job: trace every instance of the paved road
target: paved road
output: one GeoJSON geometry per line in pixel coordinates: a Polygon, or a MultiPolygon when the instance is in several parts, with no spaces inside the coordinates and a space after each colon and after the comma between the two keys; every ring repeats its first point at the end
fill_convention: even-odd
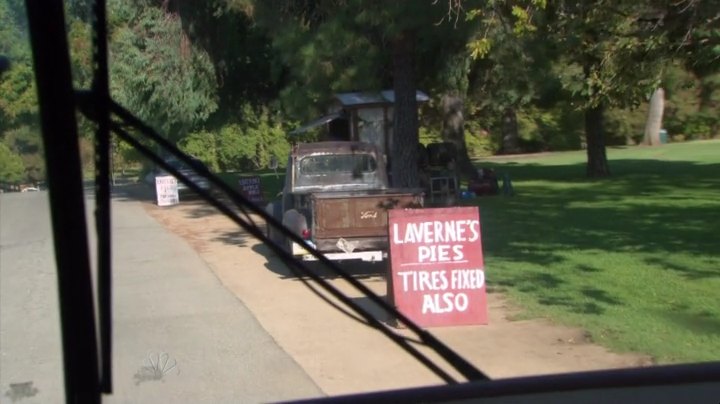
{"type": "MultiPolygon", "coordinates": [[[[147,215],[138,203],[121,197],[114,200],[114,373],[115,393],[105,402],[264,402],[321,396],[322,392],[293,360],[270,337],[241,302],[226,290],[198,256],[183,240],[165,230],[147,215]],[[156,372],[151,369],[159,360],[164,371],[156,372]]],[[[55,269],[46,192],[0,194],[0,402],[62,402],[63,384],[55,269]]]]}

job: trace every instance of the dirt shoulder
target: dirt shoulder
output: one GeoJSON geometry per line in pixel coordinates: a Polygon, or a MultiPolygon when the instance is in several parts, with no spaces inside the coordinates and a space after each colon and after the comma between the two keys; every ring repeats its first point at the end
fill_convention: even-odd
{"type": "MultiPolygon", "coordinates": [[[[200,201],[184,202],[177,206],[160,208],[146,200],[143,205],[148,213],[167,228],[185,238],[208,264],[223,284],[248,307],[262,325],[285,351],[292,356],[325,393],[332,395],[437,384],[442,382],[393,343],[374,330],[359,324],[336,310],[312,293],[264,246],[248,235],[228,219],[200,201]]],[[[488,295],[489,325],[430,329],[432,333],[492,378],[571,372],[587,370],[643,366],[653,363],[646,355],[616,354],[589,342],[582,330],[558,326],[544,320],[509,321],[514,312],[502,295],[493,293],[488,295]]],[[[381,296],[387,294],[383,266],[366,265],[351,268],[359,280],[381,296]]],[[[329,281],[360,303],[372,309],[370,302],[341,280],[328,277],[329,281]]],[[[488,281],[492,283],[492,268],[488,268],[488,281]]]]}

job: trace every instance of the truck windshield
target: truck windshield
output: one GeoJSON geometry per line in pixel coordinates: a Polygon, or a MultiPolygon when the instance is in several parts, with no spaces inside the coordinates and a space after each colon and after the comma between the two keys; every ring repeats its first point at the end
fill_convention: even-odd
{"type": "Polygon", "coordinates": [[[352,173],[356,175],[362,173],[371,173],[375,171],[377,167],[376,159],[371,155],[365,154],[331,154],[326,155],[316,155],[303,158],[300,162],[299,166],[300,172],[304,175],[318,175],[344,173],[352,173]]]}

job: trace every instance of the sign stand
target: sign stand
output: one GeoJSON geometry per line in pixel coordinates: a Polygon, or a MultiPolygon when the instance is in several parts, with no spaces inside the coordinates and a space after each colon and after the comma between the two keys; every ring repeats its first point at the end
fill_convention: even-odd
{"type": "Polygon", "coordinates": [[[177,180],[175,177],[171,176],[155,176],[156,194],[157,202],[158,206],[171,206],[179,203],[179,196],[177,180]]]}
{"type": "MultiPolygon", "coordinates": [[[[387,291],[386,294],[386,299],[387,303],[393,307],[397,308],[393,291],[394,287],[392,267],[392,262],[391,264],[392,256],[391,251],[388,251],[388,256],[386,260],[386,266],[385,275],[387,291]]],[[[406,328],[403,324],[398,321],[396,317],[390,315],[386,320],[387,324],[393,327],[398,328],[406,328]]]]}
{"type": "Polygon", "coordinates": [[[239,181],[240,192],[247,198],[252,202],[259,206],[265,203],[261,185],[260,176],[246,176],[244,177],[240,177],[238,181],[239,181]]]}
{"type": "Polygon", "coordinates": [[[275,173],[276,179],[279,179],[279,176],[277,171],[279,164],[276,156],[273,155],[270,160],[269,164],[269,168],[273,169],[275,173]]]}

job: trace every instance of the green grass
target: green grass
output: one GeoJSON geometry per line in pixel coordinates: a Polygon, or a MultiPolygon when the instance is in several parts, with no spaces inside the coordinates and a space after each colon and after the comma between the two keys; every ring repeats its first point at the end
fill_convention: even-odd
{"type": "Polygon", "coordinates": [[[720,140],[666,145],[659,147],[635,147],[608,149],[612,178],[591,181],[584,177],[585,153],[573,152],[477,162],[482,166],[495,168],[501,175],[508,173],[517,195],[479,198],[472,201],[480,206],[488,286],[493,290],[504,292],[523,308],[523,317],[547,317],[559,323],[582,327],[590,333],[594,341],[618,351],[632,351],[650,354],[660,362],[688,362],[720,360],[720,200],[720,140]]]}

